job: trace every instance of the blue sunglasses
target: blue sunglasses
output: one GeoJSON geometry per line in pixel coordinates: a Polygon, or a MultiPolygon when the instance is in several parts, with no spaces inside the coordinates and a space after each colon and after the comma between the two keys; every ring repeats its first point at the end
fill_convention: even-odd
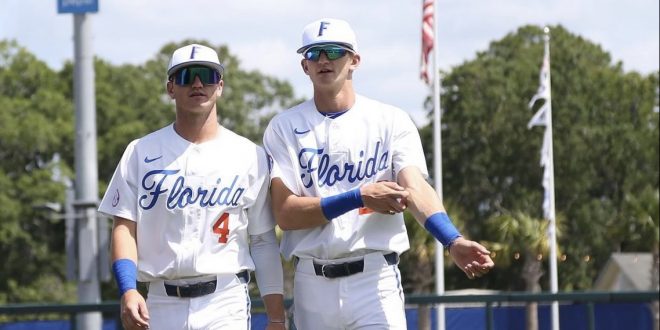
{"type": "Polygon", "coordinates": [[[340,46],[336,45],[325,45],[327,46],[313,47],[307,49],[304,53],[304,57],[306,60],[315,61],[313,62],[319,61],[321,52],[325,53],[328,60],[333,61],[343,57],[347,54],[350,50],[340,46]]]}
{"type": "Polygon", "coordinates": [[[200,80],[203,85],[211,85],[218,84],[222,78],[221,74],[214,69],[204,66],[190,66],[181,69],[176,72],[171,76],[170,80],[176,84],[180,86],[186,86],[191,85],[194,81],[195,77],[199,77],[200,80]]]}

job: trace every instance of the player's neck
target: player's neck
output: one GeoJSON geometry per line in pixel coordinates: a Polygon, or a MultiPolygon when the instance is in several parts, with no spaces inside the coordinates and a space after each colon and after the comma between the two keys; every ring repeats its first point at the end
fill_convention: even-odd
{"type": "Polygon", "coordinates": [[[208,115],[203,117],[189,114],[185,115],[178,114],[174,124],[174,128],[178,135],[190,142],[197,144],[205,142],[213,139],[217,136],[219,128],[216,111],[211,111],[208,115]]]}
{"type": "Polygon", "coordinates": [[[355,93],[351,84],[346,84],[339,90],[321,90],[315,87],[314,96],[314,101],[318,111],[326,113],[339,112],[349,110],[355,104],[355,93]]]}

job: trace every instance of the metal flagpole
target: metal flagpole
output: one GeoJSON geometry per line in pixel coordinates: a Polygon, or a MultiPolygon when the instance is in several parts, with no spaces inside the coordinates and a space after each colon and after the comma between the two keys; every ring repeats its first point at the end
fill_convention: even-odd
{"type": "MultiPolygon", "coordinates": [[[[94,55],[92,49],[92,33],[90,13],[98,12],[98,0],[75,1],[65,0],[57,0],[58,13],[74,13],[74,65],[73,90],[75,109],[75,136],[74,155],[75,181],[73,187],[67,186],[66,221],[67,278],[75,278],[78,282],[78,302],[82,304],[92,304],[101,302],[99,275],[99,226],[96,211],[98,195],[98,171],[97,156],[95,82],[94,71],[94,55]],[[75,258],[77,262],[77,274],[75,274],[71,263],[75,258]]],[[[100,330],[102,326],[102,312],[78,312],[75,319],[75,328],[81,330],[100,330]]]]}
{"type": "MultiPolygon", "coordinates": [[[[557,264],[556,225],[555,208],[554,173],[553,141],[552,132],[551,91],[550,66],[549,27],[544,27],[544,52],[543,63],[540,74],[540,85],[538,91],[532,98],[529,103],[529,107],[532,108],[537,100],[541,99],[545,100],[544,104],[534,115],[528,124],[528,128],[535,126],[545,126],[545,130],[543,140],[541,152],[541,165],[544,169],[543,174],[542,185],[544,189],[543,212],[544,218],[549,222],[547,232],[549,244],[550,292],[554,294],[558,293],[557,264]]],[[[558,301],[553,301],[551,306],[552,318],[552,330],[559,330],[559,310],[558,301]]]]}
{"type": "MultiPolygon", "coordinates": [[[[75,191],[76,201],[74,205],[77,213],[83,216],[77,220],[78,232],[78,260],[79,264],[78,287],[78,302],[83,303],[99,303],[101,299],[98,271],[98,220],[96,216],[96,208],[98,196],[98,181],[96,135],[96,112],[93,52],[91,46],[91,27],[89,15],[77,12],[74,16],[74,64],[74,89],[76,124],[75,151],[75,170],[76,174],[75,191]]],[[[102,316],[100,312],[90,312],[77,314],[77,329],[93,330],[102,329],[102,316]]]]}
{"type": "MultiPolygon", "coordinates": [[[[549,196],[549,214],[548,218],[549,223],[548,230],[550,253],[549,259],[550,273],[550,285],[551,293],[557,294],[558,290],[557,259],[556,231],[555,210],[554,168],[553,145],[552,111],[551,94],[551,78],[550,71],[549,67],[547,80],[548,86],[548,97],[546,100],[548,107],[546,115],[547,117],[547,124],[546,131],[548,135],[548,163],[546,168],[549,172],[549,182],[547,187],[549,196]]],[[[558,301],[553,301],[551,306],[552,318],[552,330],[559,330],[559,310],[558,301]]],[[[548,27],[544,27],[544,50],[549,62],[550,56],[550,48],[549,44],[550,36],[548,27]]]]}
{"type": "MultiPolygon", "coordinates": [[[[438,50],[437,37],[438,33],[435,1],[434,0],[433,19],[433,56],[432,61],[433,78],[434,82],[433,87],[433,99],[434,103],[433,124],[434,156],[434,173],[435,177],[434,184],[435,189],[441,201],[443,200],[442,177],[442,159],[441,136],[441,119],[440,96],[441,86],[438,65],[438,50]]],[[[437,295],[443,295],[445,291],[444,266],[444,248],[442,244],[436,240],[436,255],[435,259],[436,281],[436,291],[437,295]]],[[[437,307],[437,330],[445,330],[445,305],[440,303],[437,307]]]]}

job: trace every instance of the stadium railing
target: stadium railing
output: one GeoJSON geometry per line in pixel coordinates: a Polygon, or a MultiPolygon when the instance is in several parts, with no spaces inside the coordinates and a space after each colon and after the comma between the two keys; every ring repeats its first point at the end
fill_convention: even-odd
{"type": "MultiPolygon", "coordinates": [[[[486,322],[486,329],[493,330],[493,308],[506,303],[549,302],[557,301],[562,302],[582,303],[588,305],[586,310],[589,330],[595,329],[594,304],[599,303],[653,302],[659,300],[660,291],[608,292],[585,291],[583,292],[538,293],[511,292],[511,293],[455,295],[406,295],[406,304],[419,306],[428,305],[436,306],[440,304],[450,305],[455,304],[465,304],[476,303],[485,304],[486,322]]],[[[42,319],[37,315],[60,315],[64,318],[68,318],[72,329],[75,329],[75,317],[77,313],[100,312],[119,318],[119,301],[109,301],[95,304],[16,304],[0,305],[0,318],[5,319],[12,319],[19,316],[24,320],[33,316],[35,320],[42,319]]],[[[259,299],[253,297],[251,306],[255,309],[263,309],[263,302],[259,299]]],[[[292,302],[290,299],[285,302],[288,307],[292,302]]]]}

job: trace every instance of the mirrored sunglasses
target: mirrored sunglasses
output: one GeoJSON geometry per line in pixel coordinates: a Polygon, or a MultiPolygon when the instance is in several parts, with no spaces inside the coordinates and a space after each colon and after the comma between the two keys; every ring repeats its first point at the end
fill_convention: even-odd
{"type": "Polygon", "coordinates": [[[338,59],[346,55],[350,50],[340,46],[334,45],[326,45],[328,46],[317,47],[313,47],[309,49],[304,52],[304,56],[306,60],[314,61],[315,62],[319,60],[321,52],[325,53],[328,60],[333,61],[338,59]]]}
{"type": "Polygon", "coordinates": [[[219,72],[211,68],[203,66],[190,66],[181,69],[176,72],[172,75],[171,80],[176,84],[180,86],[185,86],[193,84],[195,77],[199,77],[200,81],[204,85],[218,84],[222,78],[219,72]]]}

